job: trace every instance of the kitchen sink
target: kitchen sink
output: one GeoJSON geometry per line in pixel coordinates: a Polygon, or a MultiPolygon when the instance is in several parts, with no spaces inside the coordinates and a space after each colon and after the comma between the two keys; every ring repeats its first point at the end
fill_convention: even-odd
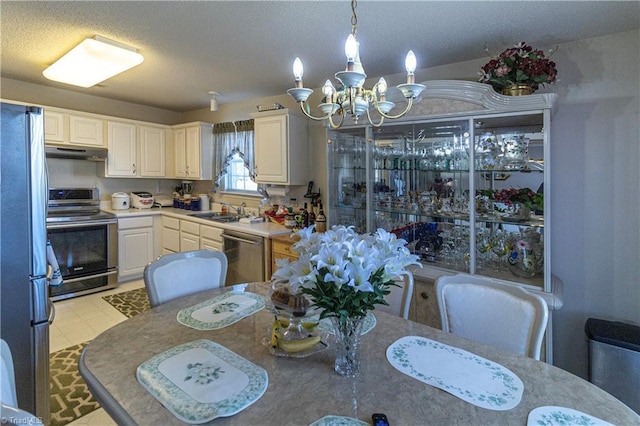
{"type": "Polygon", "coordinates": [[[210,220],[216,222],[222,223],[237,222],[242,216],[230,214],[218,212],[203,212],[201,213],[192,213],[188,214],[188,216],[210,220]]]}

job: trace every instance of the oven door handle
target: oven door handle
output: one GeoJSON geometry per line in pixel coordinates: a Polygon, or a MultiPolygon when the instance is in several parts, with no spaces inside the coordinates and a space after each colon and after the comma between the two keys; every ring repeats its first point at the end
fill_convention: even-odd
{"type": "Polygon", "coordinates": [[[117,272],[117,268],[115,269],[107,272],[95,274],[92,274],[88,276],[84,276],[76,278],[64,278],[64,282],[65,284],[85,280],[88,278],[95,278],[102,277],[114,274],[118,273],[117,272]]]}
{"type": "Polygon", "coordinates": [[[47,229],[57,229],[72,228],[85,227],[99,225],[117,224],[117,219],[112,220],[110,219],[106,219],[108,220],[90,221],[77,222],[61,223],[47,223],[47,229]]]}

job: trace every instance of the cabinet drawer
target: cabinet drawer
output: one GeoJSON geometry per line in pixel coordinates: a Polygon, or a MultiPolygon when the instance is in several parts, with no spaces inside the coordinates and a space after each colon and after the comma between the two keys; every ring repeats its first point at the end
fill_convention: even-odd
{"type": "Polygon", "coordinates": [[[280,253],[289,256],[293,256],[296,258],[298,257],[298,253],[294,251],[292,247],[293,243],[284,242],[277,240],[272,240],[272,250],[275,258],[275,253],[280,253]]]}
{"type": "Polygon", "coordinates": [[[177,230],[180,230],[180,220],[175,218],[164,216],[162,222],[164,227],[177,230]]]}
{"type": "Polygon", "coordinates": [[[181,223],[181,229],[180,227],[181,232],[199,236],[199,231],[200,225],[196,223],[188,221],[182,220],[181,223]]]}
{"type": "Polygon", "coordinates": [[[163,227],[162,234],[162,241],[163,253],[167,250],[175,253],[180,251],[180,235],[179,231],[167,227],[163,227]]]}
{"type": "Polygon", "coordinates": [[[118,228],[119,230],[136,228],[153,227],[153,216],[145,216],[143,217],[122,218],[118,219],[118,228]]]}
{"type": "Polygon", "coordinates": [[[224,229],[220,228],[205,226],[200,226],[200,236],[203,238],[220,242],[222,242],[222,238],[221,235],[224,229]]]}

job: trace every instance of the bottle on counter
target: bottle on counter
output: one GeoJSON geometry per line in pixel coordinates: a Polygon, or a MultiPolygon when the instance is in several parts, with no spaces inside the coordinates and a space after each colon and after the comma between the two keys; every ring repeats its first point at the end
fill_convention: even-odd
{"type": "Polygon", "coordinates": [[[319,205],[319,211],[316,217],[315,222],[315,228],[316,232],[325,232],[327,228],[327,220],[323,210],[323,206],[321,202],[319,205]]]}
{"type": "Polygon", "coordinates": [[[307,228],[309,225],[309,213],[307,209],[307,203],[304,203],[304,206],[301,211],[302,220],[301,227],[303,228],[307,228]]]}
{"type": "Polygon", "coordinates": [[[309,218],[308,223],[309,221],[309,226],[313,226],[315,223],[317,215],[316,215],[315,211],[315,207],[312,203],[309,213],[309,218]]]}

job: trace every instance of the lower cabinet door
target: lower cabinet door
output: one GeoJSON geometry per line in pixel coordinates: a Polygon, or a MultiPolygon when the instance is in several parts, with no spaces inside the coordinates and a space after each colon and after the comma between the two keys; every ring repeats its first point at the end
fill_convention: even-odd
{"type": "Polygon", "coordinates": [[[146,265],[153,260],[153,228],[140,228],[138,229],[129,229],[118,231],[119,239],[118,252],[118,281],[123,281],[142,277],[146,265]]]}

